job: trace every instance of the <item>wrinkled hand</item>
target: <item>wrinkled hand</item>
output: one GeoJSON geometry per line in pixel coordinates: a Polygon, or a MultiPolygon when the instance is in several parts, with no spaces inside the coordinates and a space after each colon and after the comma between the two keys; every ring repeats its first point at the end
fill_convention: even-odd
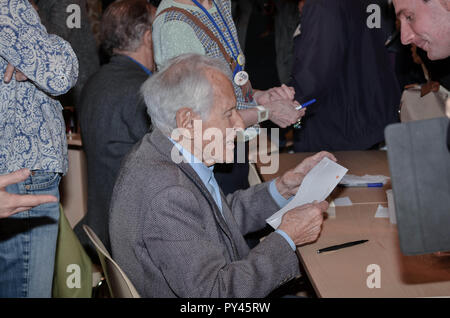
{"type": "Polygon", "coordinates": [[[28,80],[28,78],[19,70],[15,68],[12,64],[8,64],[4,75],[4,81],[7,85],[10,82],[15,71],[15,75],[16,81],[20,82],[28,80]]]}
{"type": "Polygon", "coordinates": [[[265,91],[256,91],[254,95],[255,101],[269,110],[269,119],[282,128],[285,128],[297,122],[302,117],[305,115],[306,110],[296,110],[295,108],[301,104],[294,100],[295,94],[294,88],[286,86],[284,84],[279,87],[275,87],[265,91]]]}
{"type": "Polygon", "coordinates": [[[280,127],[285,128],[290,126],[296,123],[299,119],[305,115],[306,109],[296,110],[295,108],[301,104],[295,101],[281,100],[277,100],[267,104],[263,104],[264,107],[269,110],[269,119],[280,127]]]}
{"type": "Polygon", "coordinates": [[[275,87],[265,91],[256,91],[254,95],[254,97],[256,101],[259,105],[263,105],[267,104],[271,102],[282,100],[293,101],[295,96],[295,91],[293,87],[289,87],[284,84],[280,87],[275,87]]]}
{"type": "Polygon", "coordinates": [[[57,202],[57,198],[53,196],[49,195],[25,195],[11,194],[6,191],[6,186],[17,183],[21,182],[27,179],[31,172],[27,169],[22,169],[12,173],[4,175],[0,175],[0,218],[5,218],[13,214],[31,209],[33,207],[42,204],[52,202],[57,202]]]}
{"type": "Polygon", "coordinates": [[[298,189],[307,173],[325,157],[329,158],[331,160],[336,162],[337,160],[333,154],[323,151],[316,154],[305,159],[298,165],[294,168],[288,171],[275,181],[276,186],[278,191],[284,198],[288,199],[297,193],[298,189]]]}
{"type": "Polygon", "coordinates": [[[303,205],[295,208],[287,212],[283,215],[281,223],[278,228],[286,233],[292,240],[296,246],[302,245],[313,242],[318,239],[322,228],[323,218],[323,214],[328,208],[328,202],[322,200],[322,202],[303,205]]]}

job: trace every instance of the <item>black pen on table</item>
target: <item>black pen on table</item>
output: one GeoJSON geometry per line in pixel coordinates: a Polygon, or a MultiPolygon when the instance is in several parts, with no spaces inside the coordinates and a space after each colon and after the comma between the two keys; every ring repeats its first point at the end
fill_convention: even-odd
{"type": "Polygon", "coordinates": [[[367,242],[369,241],[367,240],[358,240],[360,241],[348,242],[343,244],[330,246],[322,249],[317,250],[317,252],[318,254],[326,252],[338,250],[344,248],[349,247],[367,242]]]}

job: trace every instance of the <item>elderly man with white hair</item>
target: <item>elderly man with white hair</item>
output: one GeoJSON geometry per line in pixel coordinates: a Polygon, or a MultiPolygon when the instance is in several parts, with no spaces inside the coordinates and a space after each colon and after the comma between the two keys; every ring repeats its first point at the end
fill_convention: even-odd
{"type": "Polygon", "coordinates": [[[285,205],[290,197],[295,194],[305,175],[324,157],[335,160],[334,156],[324,151],[308,158],[278,179],[224,196],[217,184],[213,172],[214,164],[227,161],[233,157],[236,130],[245,128],[243,122],[236,110],[236,100],[227,65],[216,59],[196,54],[178,56],[146,82],[141,89],[155,128],[136,145],[124,161],[114,189],[111,205],[109,230],[113,257],[129,277],[143,297],[264,297],[281,285],[299,275],[299,265],[295,247],[315,241],[321,230],[322,214],[328,207],[327,202],[319,202],[298,207],[284,214],[280,227],[250,251],[243,235],[265,227],[265,219],[285,205]]]}

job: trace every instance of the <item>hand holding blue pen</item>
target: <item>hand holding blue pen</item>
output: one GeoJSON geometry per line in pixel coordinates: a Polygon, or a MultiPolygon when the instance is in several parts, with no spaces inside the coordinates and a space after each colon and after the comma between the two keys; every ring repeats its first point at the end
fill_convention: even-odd
{"type": "MultiPolygon", "coordinates": [[[[316,102],[316,99],[313,99],[309,101],[302,104],[297,107],[296,106],[296,110],[300,110],[307,107],[316,102]]],[[[301,127],[301,117],[297,122],[297,123],[292,126],[296,129],[302,128],[301,127]]]]}

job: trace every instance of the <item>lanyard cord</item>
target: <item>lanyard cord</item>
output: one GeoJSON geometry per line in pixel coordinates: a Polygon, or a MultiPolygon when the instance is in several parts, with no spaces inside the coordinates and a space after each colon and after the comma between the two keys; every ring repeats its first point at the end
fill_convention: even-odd
{"type": "Polygon", "coordinates": [[[231,39],[232,39],[233,44],[236,50],[237,54],[239,54],[239,50],[232,33],[228,25],[228,24],[220,10],[219,6],[217,4],[214,0],[212,0],[222,20],[226,27],[231,39]]]}
{"type": "MultiPolygon", "coordinates": [[[[232,53],[234,59],[237,61],[237,57],[234,51],[227,40],[219,27],[214,19],[204,6],[203,6],[196,0],[192,0],[207,16],[214,26],[232,53]]],[[[218,6],[214,0],[213,1],[214,5],[215,5],[218,12],[224,23],[233,42],[235,49],[236,47],[237,54],[239,54],[239,51],[236,43],[229,27],[220,10],[218,6]]],[[[241,70],[242,69],[240,65],[238,63],[237,67],[241,70]]]]}

